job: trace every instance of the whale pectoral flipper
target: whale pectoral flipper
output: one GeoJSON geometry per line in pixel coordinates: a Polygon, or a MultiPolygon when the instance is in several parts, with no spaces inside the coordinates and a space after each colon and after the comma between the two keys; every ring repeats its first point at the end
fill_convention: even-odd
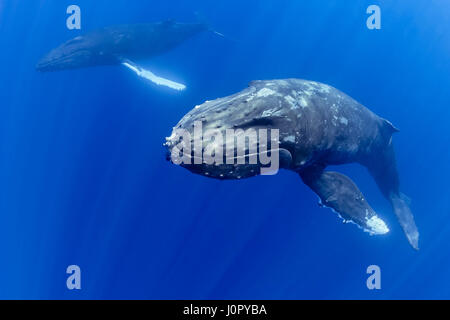
{"type": "Polygon", "coordinates": [[[337,172],[328,171],[324,171],[322,166],[316,166],[301,171],[300,175],[304,183],[310,187],[319,197],[323,205],[331,208],[337,212],[340,216],[346,220],[350,220],[365,230],[373,234],[384,234],[390,231],[384,221],[377,216],[375,212],[367,202],[361,192],[352,180],[346,176],[337,172]]]}
{"type": "Polygon", "coordinates": [[[128,60],[124,60],[121,65],[123,65],[134,72],[139,76],[151,81],[152,82],[158,85],[162,85],[180,91],[185,89],[187,87],[183,84],[181,84],[168,79],[163,78],[157,75],[150,71],[140,67],[134,63],[128,60]]]}

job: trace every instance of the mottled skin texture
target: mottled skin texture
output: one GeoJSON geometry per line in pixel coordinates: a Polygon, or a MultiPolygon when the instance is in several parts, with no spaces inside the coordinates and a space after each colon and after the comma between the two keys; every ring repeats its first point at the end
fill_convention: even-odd
{"type": "Polygon", "coordinates": [[[178,23],[171,21],[165,21],[165,22],[125,25],[107,27],[70,40],[48,53],[36,66],[37,70],[42,71],[52,71],[88,67],[102,65],[112,65],[119,64],[127,60],[137,61],[142,59],[146,59],[166,52],[172,49],[189,38],[203,31],[208,30],[207,26],[203,24],[192,24],[178,23]]]}
{"type": "MultiPolygon", "coordinates": [[[[216,129],[223,132],[227,129],[243,129],[254,128],[279,129],[280,134],[279,141],[282,168],[297,172],[302,179],[320,198],[322,204],[333,209],[346,220],[353,222],[371,233],[382,234],[390,231],[370,206],[356,185],[348,177],[336,172],[325,171],[326,166],[357,162],[367,167],[386,198],[390,201],[410,243],[414,248],[418,248],[418,234],[411,211],[399,190],[398,177],[391,135],[398,130],[388,121],[378,116],[347,95],[330,86],[315,82],[296,79],[253,81],[248,88],[236,94],[205,103],[196,107],[185,116],[174,129],[185,129],[192,132],[194,121],[202,121],[203,130],[216,129]]],[[[230,165],[222,164],[218,165],[201,163],[181,165],[195,173],[218,179],[239,179],[259,175],[259,165],[230,165]]],[[[169,152],[179,143],[172,134],[166,141],[169,152]]]]}

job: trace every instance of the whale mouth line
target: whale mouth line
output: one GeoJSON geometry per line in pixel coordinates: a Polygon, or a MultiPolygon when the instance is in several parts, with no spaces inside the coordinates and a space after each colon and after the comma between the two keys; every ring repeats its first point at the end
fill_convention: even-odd
{"type": "MultiPolygon", "coordinates": [[[[231,160],[237,160],[253,156],[259,157],[260,159],[261,155],[267,154],[270,152],[268,151],[263,151],[265,152],[260,152],[247,154],[239,156],[228,157],[225,155],[222,156],[222,159],[226,159],[231,160]]],[[[200,157],[195,155],[189,154],[184,155],[183,153],[183,157],[187,157],[190,161],[194,159],[194,163],[188,163],[191,165],[204,165],[208,163],[204,163],[204,157],[200,157]],[[196,159],[200,160],[203,162],[196,164],[195,162],[196,159]]],[[[283,149],[281,148],[276,148],[278,149],[273,149],[269,151],[279,153],[283,149]]],[[[262,163],[257,163],[253,164],[249,163],[239,164],[239,163],[236,165],[257,165],[262,163]]],[[[168,160],[171,160],[171,153],[169,150],[168,154],[169,152],[168,160]]],[[[219,164],[222,165],[226,165],[226,162],[219,164]]]]}
{"type": "Polygon", "coordinates": [[[84,50],[80,49],[66,54],[61,55],[57,57],[52,57],[52,53],[49,54],[37,63],[36,68],[39,71],[54,71],[74,68],[76,67],[73,63],[77,62],[77,58],[81,58],[83,59],[91,54],[88,50],[84,50]]]}
{"type": "Polygon", "coordinates": [[[55,70],[61,69],[65,67],[71,62],[73,62],[72,54],[71,56],[67,56],[50,60],[49,61],[43,60],[37,63],[36,68],[36,69],[40,71],[55,70]]]}

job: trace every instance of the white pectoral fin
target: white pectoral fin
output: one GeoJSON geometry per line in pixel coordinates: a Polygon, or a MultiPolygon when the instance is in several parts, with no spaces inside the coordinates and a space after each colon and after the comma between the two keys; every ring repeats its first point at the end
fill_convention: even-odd
{"type": "Polygon", "coordinates": [[[162,85],[180,91],[185,89],[187,87],[183,84],[182,84],[160,77],[156,75],[152,72],[148,70],[142,68],[136,65],[130,61],[125,61],[121,64],[128,68],[134,72],[139,76],[148,80],[158,85],[162,85]]]}

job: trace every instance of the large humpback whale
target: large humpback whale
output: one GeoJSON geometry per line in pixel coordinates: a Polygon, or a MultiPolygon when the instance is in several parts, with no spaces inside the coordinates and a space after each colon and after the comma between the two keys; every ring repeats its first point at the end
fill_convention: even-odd
{"type": "Polygon", "coordinates": [[[156,76],[155,74],[136,65],[137,61],[157,56],[174,48],[189,38],[204,31],[210,30],[205,23],[178,23],[170,20],[163,22],[125,25],[106,27],[75,38],[68,41],[51,51],[38,62],[36,69],[43,72],[80,68],[104,65],[124,65],[140,76],[144,77],[158,84],[165,85],[180,90],[184,89],[184,85],[156,76]]]}
{"type": "Polygon", "coordinates": [[[207,102],[197,106],[179,121],[165,144],[168,149],[168,159],[174,161],[180,150],[186,150],[185,162],[177,163],[195,173],[218,179],[239,179],[254,176],[260,173],[261,163],[250,164],[251,149],[262,155],[268,149],[260,141],[256,142],[258,148],[253,150],[249,142],[243,146],[248,160],[244,163],[221,161],[212,162],[198,157],[198,151],[204,152],[214,146],[214,154],[227,155],[237,158],[239,150],[233,149],[231,154],[221,149],[226,148],[224,140],[216,139],[203,139],[196,148],[194,139],[196,124],[201,123],[203,132],[209,130],[224,134],[231,130],[246,135],[249,129],[279,129],[275,150],[279,153],[280,167],[298,173],[304,183],[310,187],[319,197],[322,205],[334,209],[346,222],[353,222],[365,230],[373,234],[384,234],[389,232],[387,225],[376,213],[353,181],[341,173],[324,170],[328,166],[355,162],[367,167],[382,193],[390,202],[411,246],[417,249],[419,235],[406,198],[399,190],[399,182],[392,140],[392,134],[398,130],[388,121],[380,117],[344,93],[330,86],[316,82],[294,79],[285,80],[253,81],[245,90],[227,97],[207,102]]]}

